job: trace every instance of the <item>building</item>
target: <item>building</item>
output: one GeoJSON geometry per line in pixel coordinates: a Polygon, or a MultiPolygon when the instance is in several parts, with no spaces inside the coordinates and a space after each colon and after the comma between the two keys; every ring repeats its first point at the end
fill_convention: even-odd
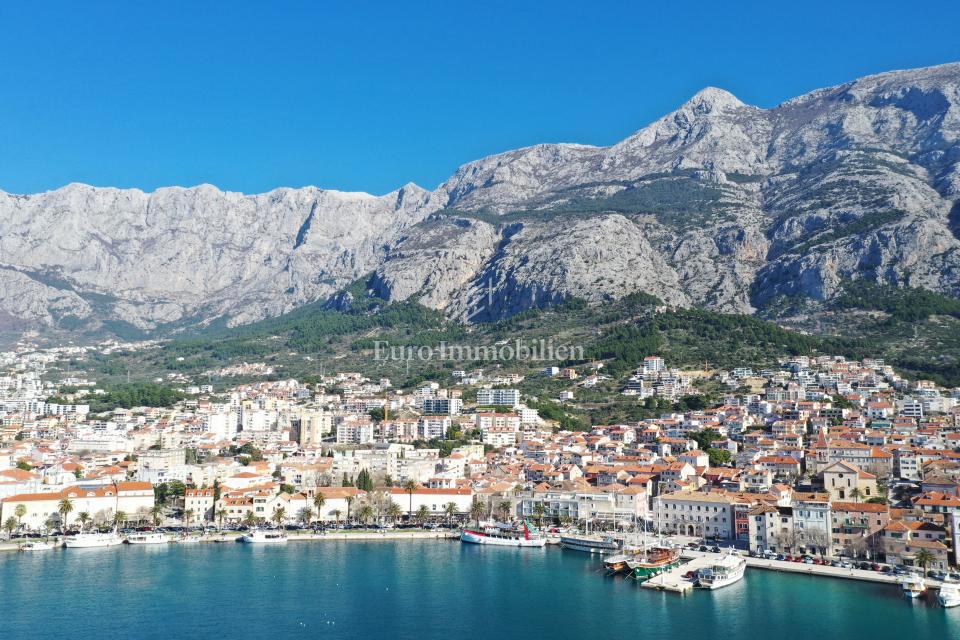
{"type": "Polygon", "coordinates": [[[830,464],[822,471],[821,475],[824,488],[829,495],[831,501],[867,500],[877,495],[877,481],[876,476],[864,471],[852,463],[841,461],[830,464]]]}
{"type": "Polygon", "coordinates": [[[733,499],[725,493],[715,492],[691,492],[680,491],[663,495],[660,499],[663,507],[655,510],[662,514],[664,530],[671,533],[707,538],[730,539],[734,537],[733,499]]]}
{"type": "Polygon", "coordinates": [[[422,410],[425,415],[458,415],[462,413],[463,406],[463,402],[461,398],[439,397],[429,397],[422,400],[422,410]]]}
{"type": "Polygon", "coordinates": [[[884,529],[889,521],[889,507],[884,504],[845,502],[832,502],[831,507],[831,533],[834,552],[849,557],[875,559],[881,550],[881,541],[884,529]]]}
{"type": "Polygon", "coordinates": [[[515,407],[520,404],[520,393],[518,389],[496,388],[482,388],[477,390],[477,404],[482,406],[501,405],[515,407]]]}
{"type": "Polygon", "coordinates": [[[30,530],[45,530],[47,521],[52,521],[58,527],[64,524],[68,527],[76,526],[76,517],[81,513],[87,513],[93,523],[99,524],[112,522],[114,516],[119,510],[132,519],[148,519],[150,511],[154,505],[154,496],[153,485],[147,482],[120,482],[115,485],[105,485],[93,487],[77,486],[67,488],[61,491],[44,493],[20,494],[8,497],[0,501],[0,522],[12,516],[17,506],[23,504],[26,508],[26,513],[21,520],[24,527],[30,530]],[[59,507],[61,500],[69,500],[72,508],[66,519],[66,523],[61,523],[59,507]]]}
{"type": "Polygon", "coordinates": [[[184,512],[190,511],[193,515],[193,522],[214,521],[214,489],[186,489],[184,496],[184,512]]]}

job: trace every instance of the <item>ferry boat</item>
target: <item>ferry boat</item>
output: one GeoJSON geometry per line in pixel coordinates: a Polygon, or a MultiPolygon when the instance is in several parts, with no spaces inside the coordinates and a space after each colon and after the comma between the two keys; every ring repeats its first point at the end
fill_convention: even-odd
{"type": "Polygon", "coordinates": [[[147,545],[166,544],[169,540],[164,534],[157,532],[140,532],[132,534],[127,537],[126,542],[132,545],[147,545]]]}
{"type": "Polygon", "coordinates": [[[254,530],[247,534],[240,536],[239,541],[243,543],[256,544],[275,544],[286,543],[288,540],[287,536],[281,531],[274,531],[254,530]]]}
{"type": "Polygon", "coordinates": [[[545,547],[546,539],[525,520],[520,528],[498,525],[482,526],[475,529],[464,529],[461,534],[460,540],[465,543],[488,545],[518,547],[545,547]]]}
{"type": "Polygon", "coordinates": [[[746,560],[731,549],[729,553],[723,555],[714,563],[710,566],[699,569],[696,575],[697,583],[701,588],[715,590],[736,583],[744,577],[746,566],[746,560]]]}
{"type": "Polygon", "coordinates": [[[680,565],[680,556],[681,552],[679,548],[663,546],[654,546],[639,553],[632,559],[627,560],[627,564],[634,579],[642,582],[680,565]]]}
{"type": "Polygon", "coordinates": [[[65,538],[64,546],[67,548],[91,548],[116,546],[123,544],[123,539],[114,531],[107,533],[82,533],[69,537],[65,538]]]}
{"type": "Polygon", "coordinates": [[[44,540],[45,541],[33,541],[22,544],[19,548],[20,551],[38,551],[51,550],[55,548],[55,544],[52,542],[44,540]]]}
{"type": "Polygon", "coordinates": [[[922,576],[914,574],[911,574],[903,579],[901,583],[902,591],[906,597],[912,599],[920,597],[926,592],[927,588],[926,582],[922,576]]]}
{"type": "Polygon", "coordinates": [[[620,545],[618,541],[608,536],[602,536],[594,534],[587,534],[583,535],[560,535],[560,544],[562,548],[591,553],[599,553],[604,554],[616,552],[620,549],[620,545]]]}
{"type": "Polygon", "coordinates": [[[960,605],[960,583],[952,582],[943,582],[939,590],[938,597],[938,601],[943,607],[948,608],[954,607],[960,605]]]}

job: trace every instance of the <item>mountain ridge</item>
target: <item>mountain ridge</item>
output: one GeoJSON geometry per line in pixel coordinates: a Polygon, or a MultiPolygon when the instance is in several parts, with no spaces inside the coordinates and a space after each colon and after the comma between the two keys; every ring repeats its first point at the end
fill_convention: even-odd
{"type": "Polygon", "coordinates": [[[38,194],[16,195],[0,191],[0,319],[40,327],[124,324],[145,331],[221,321],[235,325],[277,315],[330,295],[372,272],[371,286],[388,300],[414,300],[464,321],[493,320],[576,296],[595,303],[642,290],[676,306],[701,306],[719,311],[753,313],[785,296],[834,297],[844,280],[859,279],[960,295],[960,62],[919,69],[885,72],[798,96],[769,109],[747,105],[723,89],[707,86],[674,110],[613,145],[539,144],[466,162],[433,191],[410,182],[382,196],[309,187],[281,187],[259,195],[223,191],[211,185],[159,188],[151,192],[74,184],[38,194]]]}

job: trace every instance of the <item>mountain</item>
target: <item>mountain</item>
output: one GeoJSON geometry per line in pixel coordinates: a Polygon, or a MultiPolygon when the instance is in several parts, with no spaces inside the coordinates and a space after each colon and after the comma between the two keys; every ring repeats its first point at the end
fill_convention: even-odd
{"type": "Polygon", "coordinates": [[[611,147],[546,143],[469,162],[433,192],[410,184],[383,197],[315,189],[281,189],[254,197],[207,187],[161,189],[151,193],[74,185],[28,197],[0,193],[0,324],[169,328],[220,322],[233,325],[275,315],[332,294],[360,278],[383,299],[417,301],[459,320],[494,320],[575,297],[596,303],[642,290],[678,307],[702,306],[716,311],[754,313],[791,298],[834,299],[850,279],[925,289],[952,296],[960,296],[960,63],[886,73],[806,94],[768,110],[749,106],[722,89],[706,88],[674,111],[611,147]]]}

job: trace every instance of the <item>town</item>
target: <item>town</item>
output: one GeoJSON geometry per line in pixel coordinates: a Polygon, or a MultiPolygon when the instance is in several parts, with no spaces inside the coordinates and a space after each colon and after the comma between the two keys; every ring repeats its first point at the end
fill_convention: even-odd
{"type": "MultiPolygon", "coordinates": [[[[457,383],[446,388],[429,381],[408,389],[394,389],[389,379],[370,380],[358,373],[330,373],[307,385],[293,379],[243,383],[221,390],[179,381],[181,396],[170,407],[138,406],[93,415],[90,406],[106,391],[77,371],[50,380],[55,363],[102,347],[23,348],[0,355],[6,373],[0,378],[0,520],[8,538],[24,540],[115,526],[128,531],[156,528],[238,530],[265,527],[314,530],[456,527],[468,520],[533,521],[540,527],[597,532],[639,530],[734,546],[760,556],[835,558],[913,568],[943,577],[956,566],[960,534],[960,390],[904,379],[881,360],[850,361],[840,357],[793,357],[773,369],[696,372],[673,370],[661,357],[651,356],[625,382],[620,393],[639,402],[652,397],[672,401],[698,393],[693,377],[707,375],[722,391],[722,402],[702,409],[670,412],[631,424],[592,425],[584,431],[564,431],[527,404],[516,386],[524,376],[467,369],[452,372],[457,383]]],[[[531,374],[565,380],[570,386],[556,401],[568,400],[600,375],[602,362],[569,368],[549,367],[531,374]]]]}

